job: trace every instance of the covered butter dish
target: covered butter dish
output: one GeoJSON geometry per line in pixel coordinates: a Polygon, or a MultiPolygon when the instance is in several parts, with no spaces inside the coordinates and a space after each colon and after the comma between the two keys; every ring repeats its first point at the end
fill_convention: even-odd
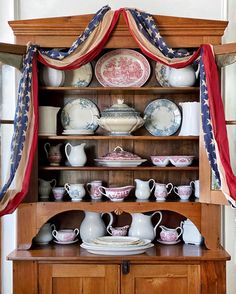
{"type": "Polygon", "coordinates": [[[144,119],[141,117],[139,112],[125,104],[123,99],[117,99],[117,103],[112,105],[110,108],[108,108],[101,112],[101,117],[96,119],[99,125],[99,126],[103,128],[109,132],[111,136],[126,136],[131,135],[131,133],[141,127],[144,123],[144,119]]]}

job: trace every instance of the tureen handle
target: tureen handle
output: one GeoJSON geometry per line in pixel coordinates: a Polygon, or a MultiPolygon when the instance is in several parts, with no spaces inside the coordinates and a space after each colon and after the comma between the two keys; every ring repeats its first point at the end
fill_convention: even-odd
{"type": "Polygon", "coordinates": [[[118,146],[117,145],[113,151],[116,151],[118,148],[120,151],[124,151],[122,147],[118,146]]]}

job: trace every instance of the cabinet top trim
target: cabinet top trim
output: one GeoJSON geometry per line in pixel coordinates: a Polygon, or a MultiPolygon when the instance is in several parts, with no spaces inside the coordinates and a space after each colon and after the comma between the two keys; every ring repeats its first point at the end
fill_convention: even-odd
{"type": "MultiPolygon", "coordinates": [[[[41,46],[50,47],[58,46],[59,47],[70,46],[75,39],[86,27],[89,22],[92,18],[94,14],[86,14],[88,15],[71,16],[48,18],[8,21],[16,37],[17,44],[25,44],[29,41],[35,42],[41,46]]],[[[221,38],[228,23],[227,21],[211,20],[187,18],[167,16],[157,15],[153,15],[154,18],[162,35],[171,47],[175,47],[179,46],[192,47],[196,47],[203,43],[220,44],[221,42],[221,38]]],[[[134,48],[138,46],[130,34],[128,28],[122,15],[120,15],[117,25],[112,33],[110,39],[106,45],[107,48],[115,47],[134,48]]]]}

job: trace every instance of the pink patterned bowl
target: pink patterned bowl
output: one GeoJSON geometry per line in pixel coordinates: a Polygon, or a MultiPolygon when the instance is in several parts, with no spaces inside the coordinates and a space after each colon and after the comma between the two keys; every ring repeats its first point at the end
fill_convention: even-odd
{"type": "Polygon", "coordinates": [[[169,159],[171,163],[172,164],[177,167],[186,167],[192,164],[192,162],[194,158],[194,156],[187,156],[182,155],[178,156],[169,156],[169,159]]]}
{"type": "Polygon", "coordinates": [[[101,186],[97,188],[103,195],[107,197],[112,201],[117,201],[115,202],[122,201],[128,196],[130,192],[134,187],[134,186],[115,187],[111,187],[109,188],[101,186]],[[102,191],[105,190],[105,193],[102,191]]]}
{"type": "Polygon", "coordinates": [[[165,167],[169,162],[169,156],[151,156],[152,163],[157,166],[160,167],[165,167]]]}

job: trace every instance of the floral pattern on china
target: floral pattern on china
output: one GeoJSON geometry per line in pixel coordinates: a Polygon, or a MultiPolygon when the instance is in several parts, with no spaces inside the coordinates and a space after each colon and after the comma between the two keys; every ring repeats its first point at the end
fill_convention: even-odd
{"type": "Polygon", "coordinates": [[[150,75],[150,66],[147,60],[143,55],[138,52],[134,50],[126,49],[118,49],[109,52],[103,55],[98,61],[95,68],[95,74],[98,80],[103,86],[118,87],[140,87],[146,82],[150,75]]]}
{"type": "Polygon", "coordinates": [[[121,146],[117,146],[112,152],[110,152],[104,156],[97,158],[99,159],[93,159],[100,165],[114,167],[124,167],[126,166],[131,167],[139,165],[147,160],[145,159],[143,159],[137,155],[127,151],[124,151],[121,146]]]}

